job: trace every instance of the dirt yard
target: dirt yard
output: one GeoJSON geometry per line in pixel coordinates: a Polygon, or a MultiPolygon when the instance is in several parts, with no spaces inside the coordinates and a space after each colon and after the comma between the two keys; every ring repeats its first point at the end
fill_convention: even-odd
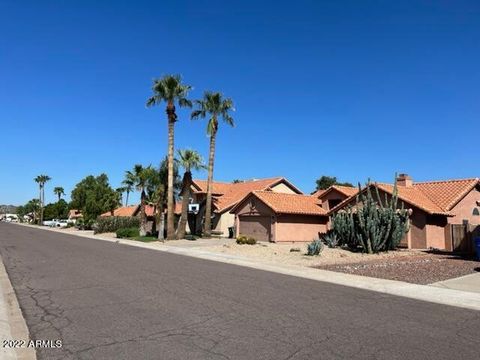
{"type": "Polygon", "coordinates": [[[255,245],[238,245],[233,241],[222,245],[206,247],[202,247],[202,250],[246,257],[274,263],[315,267],[326,265],[351,263],[358,262],[367,262],[382,259],[387,259],[399,257],[421,255],[421,252],[408,250],[400,250],[382,254],[376,254],[370,255],[359,253],[355,253],[350,251],[337,248],[331,249],[325,246],[323,252],[318,256],[306,256],[308,243],[291,243],[287,244],[269,243],[259,243],[255,245]],[[293,248],[301,251],[291,251],[293,248]]]}
{"type": "Polygon", "coordinates": [[[365,262],[356,262],[348,264],[336,264],[317,266],[317,268],[351,274],[401,281],[418,284],[429,284],[474,273],[480,271],[480,262],[472,259],[466,259],[450,254],[440,254],[424,253],[419,255],[413,256],[395,257],[387,259],[376,259],[372,261],[365,262]]]}

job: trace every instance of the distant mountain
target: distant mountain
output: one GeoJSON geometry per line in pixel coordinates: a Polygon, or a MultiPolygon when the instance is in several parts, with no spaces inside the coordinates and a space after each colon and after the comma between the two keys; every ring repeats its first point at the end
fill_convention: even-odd
{"type": "Polygon", "coordinates": [[[17,206],[11,205],[0,205],[0,214],[8,213],[11,214],[15,214],[17,210],[17,206]]]}

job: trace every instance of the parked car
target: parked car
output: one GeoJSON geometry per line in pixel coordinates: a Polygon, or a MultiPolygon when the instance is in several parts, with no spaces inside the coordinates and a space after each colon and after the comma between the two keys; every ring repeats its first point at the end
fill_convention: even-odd
{"type": "Polygon", "coordinates": [[[61,228],[67,227],[68,221],[69,220],[63,219],[52,219],[54,220],[44,221],[43,220],[43,225],[46,226],[52,227],[61,228]]]}

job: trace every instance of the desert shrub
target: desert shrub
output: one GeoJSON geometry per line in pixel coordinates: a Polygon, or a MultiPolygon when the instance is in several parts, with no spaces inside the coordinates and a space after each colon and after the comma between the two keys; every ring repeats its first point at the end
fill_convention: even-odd
{"type": "Polygon", "coordinates": [[[334,248],[339,245],[339,238],[336,233],[336,232],[332,230],[328,230],[327,233],[323,234],[322,239],[325,244],[330,248],[334,248]]]}
{"type": "Polygon", "coordinates": [[[241,245],[245,244],[252,245],[256,244],[257,240],[252,237],[248,237],[243,235],[241,235],[236,239],[236,243],[241,245]]]}
{"type": "Polygon", "coordinates": [[[82,230],[91,230],[93,225],[93,221],[91,220],[84,220],[83,218],[79,218],[76,223],[75,226],[77,229],[82,230]]]}
{"type": "Polygon", "coordinates": [[[319,240],[314,240],[308,245],[307,250],[307,255],[310,256],[318,255],[322,252],[324,248],[324,244],[319,240]]]}
{"type": "Polygon", "coordinates": [[[125,228],[138,228],[140,224],[139,218],[135,217],[127,217],[111,216],[106,217],[98,217],[94,227],[94,233],[116,232],[118,229],[125,228]]]}
{"type": "Polygon", "coordinates": [[[139,228],[137,227],[131,227],[127,228],[121,228],[116,231],[116,237],[119,238],[127,238],[138,237],[139,235],[139,228]]]}

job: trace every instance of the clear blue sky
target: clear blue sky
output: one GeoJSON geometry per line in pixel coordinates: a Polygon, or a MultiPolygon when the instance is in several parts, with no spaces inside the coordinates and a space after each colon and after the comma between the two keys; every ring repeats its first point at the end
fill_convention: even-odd
{"type": "MultiPolygon", "coordinates": [[[[0,203],[21,204],[38,195],[34,176],[45,173],[54,179],[47,185],[47,201],[54,201],[53,186],[63,186],[68,194],[76,183],[88,174],[107,173],[114,187],[119,186],[125,170],[137,163],[157,165],[167,150],[166,122],[163,108],[146,109],[145,102],[150,93],[152,78],[168,73],[180,73],[194,88],[191,98],[200,97],[205,89],[218,90],[235,100],[237,128],[221,127],[218,138],[215,179],[227,181],[237,178],[285,176],[305,192],[313,190],[315,179],[324,174],[337,176],[342,181],[365,181],[368,177],[380,181],[391,181],[395,172],[407,172],[416,180],[455,178],[479,176],[480,84],[480,3],[475,1],[219,1],[21,1],[0,1],[0,149],[0,203]]],[[[206,158],[208,145],[204,122],[190,122],[188,111],[180,111],[176,131],[176,148],[197,148],[206,158]]]]}

